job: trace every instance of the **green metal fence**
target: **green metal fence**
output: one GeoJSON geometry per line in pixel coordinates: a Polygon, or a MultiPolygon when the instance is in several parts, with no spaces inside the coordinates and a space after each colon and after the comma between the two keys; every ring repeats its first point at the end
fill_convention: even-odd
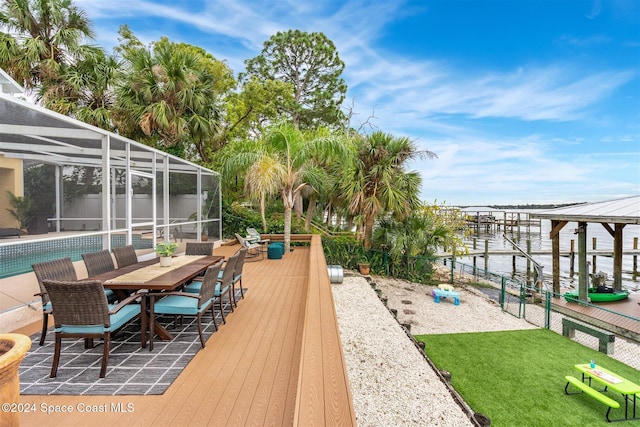
{"type": "MultiPolygon", "coordinates": [[[[554,299],[562,298],[562,295],[553,293],[551,290],[538,288],[531,283],[527,283],[517,279],[485,270],[474,266],[447,259],[442,259],[438,261],[450,268],[450,283],[456,283],[456,275],[472,277],[477,281],[487,282],[496,289],[500,305],[502,310],[516,317],[521,318],[534,325],[552,330],[558,334],[562,334],[562,318],[571,316],[568,310],[563,310],[561,304],[553,304],[554,299]]],[[[640,335],[636,332],[640,323],[640,317],[618,312],[599,305],[584,302],[580,303],[594,310],[598,310],[596,326],[608,330],[616,335],[614,351],[610,356],[640,370],[640,335]],[[608,327],[607,326],[621,323],[629,325],[629,329],[608,327]]],[[[599,339],[576,330],[574,339],[584,345],[597,350],[599,346],[599,339]]]]}

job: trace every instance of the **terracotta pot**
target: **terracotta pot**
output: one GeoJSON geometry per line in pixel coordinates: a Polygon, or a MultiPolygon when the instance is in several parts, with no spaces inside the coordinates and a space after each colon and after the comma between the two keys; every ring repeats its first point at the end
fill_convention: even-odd
{"type": "MultiPolygon", "coordinates": [[[[0,334],[0,402],[11,404],[18,404],[20,396],[20,385],[18,371],[19,366],[28,351],[31,347],[31,339],[27,336],[19,334],[0,334]]],[[[0,411],[0,426],[7,427],[19,426],[19,411],[3,411],[0,411]]]]}
{"type": "Polygon", "coordinates": [[[370,271],[370,264],[360,263],[358,266],[360,273],[364,275],[369,275],[370,271]]]}

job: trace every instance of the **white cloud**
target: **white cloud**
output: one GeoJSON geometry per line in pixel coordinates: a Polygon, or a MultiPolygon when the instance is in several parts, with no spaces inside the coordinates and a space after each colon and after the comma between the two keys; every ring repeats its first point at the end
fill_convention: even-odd
{"type": "Polygon", "coordinates": [[[577,66],[565,65],[555,65],[521,68],[510,73],[487,72],[483,73],[468,72],[463,75],[443,63],[439,64],[432,61],[416,62],[382,60],[372,66],[366,66],[366,61],[362,62],[362,70],[350,71],[361,85],[355,88],[362,98],[368,100],[384,99],[387,103],[391,102],[390,108],[403,111],[409,105],[422,115],[449,114],[462,114],[474,118],[496,117],[529,120],[551,120],[558,121],[575,120],[584,116],[584,112],[636,77],[635,72],[610,70],[596,71],[587,74],[577,66]]]}
{"type": "Polygon", "coordinates": [[[585,16],[589,19],[594,19],[599,15],[600,15],[602,7],[602,1],[600,0],[592,0],[591,8],[589,12],[585,16]]]}
{"type": "MultiPolygon", "coordinates": [[[[144,41],[156,40],[163,34],[175,39],[180,36],[194,38],[184,41],[202,46],[220,59],[227,60],[236,73],[242,69],[244,61],[258,54],[264,42],[274,33],[292,28],[325,33],[335,44],[346,66],[344,75],[355,110],[354,127],[375,111],[374,125],[387,132],[411,137],[423,148],[436,152],[438,159],[416,163],[415,167],[422,173],[425,184],[423,195],[427,201],[435,198],[460,204],[483,203],[488,199],[497,203],[558,202],[568,195],[584,201],[589,193],[602,200],[608,195],[639,191],[628,180],[619,180],[621,170],[630,172],[625,175],[638,177],[637,164],[640,155],[631,148],[630,156],[603,163],[603,156],[583,154],[585,141],[576,136],[571,139],[537,130],[538,124],[596,123],[604,126],[606,118],[594,113],[614,92],[638,77],[637,71],[603,67],[595,69],[568,61],[527,64],[508,70],[455,63],[450,59],[398,55],[381,47],[389,24],[413,12],[403,2],[364,0],[342,2],[278,2],[257,0],[188,2],[178,1],[161,5],[148,0],[97,2],[93,0],[75,0],[93,19],[101,17],[122,23],[133,22],[140,16],[191,26],[196,30],[193,35],[167,34],[171,26],[134,29],[134,33],[144,41]],[[492,127],[487,122],[509,125],[510,134],[500,126],[492,127]],[[222,45],[221,38],[230,42],[222,45]]],[[[594,141],[613,143],[628,142],[638,144],[639,135],[627,129],[619,135],[594,136],[594,141]]],[[[580,38],[567,36],[557,41],[585,47],[610,41],[605,35],[580,38]]],[[[599,15],[601,3],[595,1],[591,17],[599,15]]]]}

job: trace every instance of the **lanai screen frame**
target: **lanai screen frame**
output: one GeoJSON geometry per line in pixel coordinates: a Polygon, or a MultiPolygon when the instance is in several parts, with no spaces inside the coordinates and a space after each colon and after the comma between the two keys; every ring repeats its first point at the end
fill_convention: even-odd
{"type": "Polygon", "coordinates": [[[102,168],[100,200],[101,206],[101,222],[99,233],[103,235],[103,248],[111,249],[111,234],[126,233],[126,244],[132,244],[134,229],[148,228],[153,230],[153,246],[157,243],[157,235],[168,236],[179,227],[184,227],[195,232],[196,239],[200,241],[203,227],[217,222],[217,238],[222,239],[221,190],[220,174],[209,169],[129,139],[18,99],[0,92],[0,154],[8,158],[22,159],[23,163],[36,162],[56,166],[55,190],[56,196],[56,214],[48,218],[55,226],[55,231],[61,231],[61,223],[69,220],[62,211],[63,200],[61,175],[65,167],[78,166],[102,168]],[[171,193],[172,189],[171,177],[181,175],[195,181],[196,193],[191,195],[196,201],[192,208],[193,218],[172,219],[171,193]],[[155,182],[151,190],[151,211],[148,217],[142,218],[134,214],[133,205],[132,184],[137,177],[155,182]],[[117,217],[115,203],[117,192],[113,177],[116,170],[124,171],[125,190],[124,217],[117,217]],[[203,218],[203,206],[214,207],[213,212],[207,208],[209,219],[203,218]]]}

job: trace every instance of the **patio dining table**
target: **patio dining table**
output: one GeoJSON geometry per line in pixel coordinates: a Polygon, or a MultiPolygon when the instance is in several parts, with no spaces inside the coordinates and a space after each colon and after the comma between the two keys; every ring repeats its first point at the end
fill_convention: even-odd
{"type": "MultiPolygon", "coordinates": [[[[184,255],[173,258],[172,265],[168,267],[161,267],[158,258],[140,262],[111,271],[90,277],[89,279],[102,281],[104,287],[115,291],[132,290],[173,291],[193,279],[203,274],[209,266],[224,258],[220,256],[192,256],[184,255]]],[[[155,332],[162,340],[170,340],[174,337],[162,325],[148,318],[149,330],[155,332]]],[[[142,331],[143,335],[143,347],[146,347],[146,331],[142,331]]]]}

